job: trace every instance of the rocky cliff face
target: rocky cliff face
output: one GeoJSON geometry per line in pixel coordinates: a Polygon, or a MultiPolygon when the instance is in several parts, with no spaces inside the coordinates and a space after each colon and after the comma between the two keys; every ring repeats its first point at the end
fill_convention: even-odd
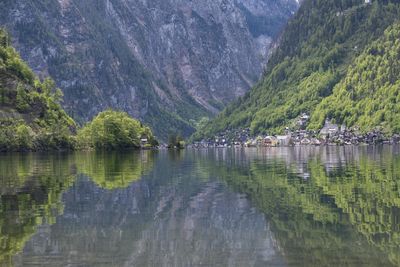
{"type": "Polygon", "coordinates": [[[194,122],[203,116],[208,116],[219,111],[225,104],[243,94],[257,81],[262,72],[272,40],[277,36],[288,19],[298,7],[297,0],[205,0],[201,1],[183,0],[41,0],[35,1],[5,0],[0,3],[0,24],[5,26],[13,35],[16,46],[38,75],[51,75],[66,94],[64,107],[75,118],[85,121],[100,111],[110,107],[124,110],[152,125],[158,135],[162,137],[173,131],[189,134],[193,130],[194,122]]]}

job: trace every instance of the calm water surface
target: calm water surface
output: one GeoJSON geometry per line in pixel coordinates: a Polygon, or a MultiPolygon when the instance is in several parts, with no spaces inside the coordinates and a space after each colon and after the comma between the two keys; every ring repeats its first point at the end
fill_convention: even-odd
{"type": "Polygon", "coordinates": [[[33,154],[0,154],[0,266],[395,266],[400,266],[400,147],[333,147],[191,150],[177,152],[155,151],[113,153],[33,154]]]}

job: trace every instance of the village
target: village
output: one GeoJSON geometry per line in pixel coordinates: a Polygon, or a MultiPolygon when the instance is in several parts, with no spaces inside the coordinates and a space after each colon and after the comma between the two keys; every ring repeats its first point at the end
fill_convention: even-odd
{"type": "Polygon", "coordinates": [[[195,148],[218,147],[251,147],[306,146],[332,146],[355,145],[390,144],[396,144],[400,143],[400,135],[397,134],[390,137],[385,136],[381,131],[377,130],[362,134],[356,127],[350,129],[343,125],[339,125],[331,122],[330,120],[326,120],[323,128],[318,131],[305,130],[309,119],[309,114],[302,114],[297,120],[294,129],[287,127],[282,135],[262,135],[252,136],[249,128],[232,131],[226,131],[208,139],[204,139],[198,142],[194,142],[191,146],[195,148]]]}

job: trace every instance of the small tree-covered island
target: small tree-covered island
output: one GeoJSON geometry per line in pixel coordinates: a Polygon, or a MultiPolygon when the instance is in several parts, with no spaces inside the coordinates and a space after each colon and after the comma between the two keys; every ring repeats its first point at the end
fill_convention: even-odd
{"type": "Polygon", "coordinates": [[[0,151],[33,151],[56,150],[97,149],[104,149],[108,150],[150,148],[156,147],[158,143],[150,128],[130,116],[125,112],[107,110],[100,113],[91,121],[79,128],[74,120],[64,111],[60,104],[63,96],[61,90],[57,88],[54,81],[48,78],[41,81],[20,57],[14,48],[10,45],[11,40],[6,30],[0,29],[0,151]]]}

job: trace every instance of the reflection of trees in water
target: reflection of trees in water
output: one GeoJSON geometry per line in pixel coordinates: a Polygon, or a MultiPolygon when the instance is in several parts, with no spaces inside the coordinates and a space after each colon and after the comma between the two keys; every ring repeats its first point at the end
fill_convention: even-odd
{"type": "Polygon", "coordinates": [[[89,153],[61,154],[19,153],[2,155],[0,159],[0,239],[0,265],[11,266],[12,256],[22,251],[25,244],[37,230],[38,225],[51,225],[55,223],[56,217],[62,214],[64,207],[61,196],[75,181],[77,172],[83,172],[90,176],[96,184],[107,189],[123,188],[137,180],[152,168],[153,157],[150,151],[138,153],[89,153]]]}
{"type": "Polygon", "coordinates": [[[102,151],[104,152],[94,152],[80,153],[76,154],[76,160],[78,171],[88,176],[100,187],[110,190],[120,188],[125,188],[133,182],[138,180],[152,169],[154,152],[152,151],[140,151],[118,152],[102,151]]]}
{"type": "Polygon", "coordinates": [[[318,161],[311,162],[310,167],[315,187],[322,188],[323,194],[333,197],[336,205],[347,217],[350,223],[356,227],[358,231],[364,235],[369,243],[381,249],[381,251],[387,253],[391,262],[400,265],[400,157],[388,153],[379,155],[379,158],[372,159],[367,157],[361,157],[358,162],[358,166],[348,166],[340,172],[336,172],[334,176],[329,176],[322,170],[318,161]]]}
{"type": "Polygon", "coordinates": [[[254,211],[244,197],[233,192],[226,192],[224,185],[205,179],[198,179],[199,172],[193,166],[195,158],[184,151],[179,152],[159,151],[153,170],[142,179],[122,189],[106,190],[98,187],[83,177],[63,196],[66,203],[64,215],[59,217],[57,224],[52,226],[47,235],[35,236],[27,245],[24,252],[24,261],[35,259],[46,259],[41,266],[53,266],[66,261],[78,262],[82,265],[95,266],[200,266],[229,266],[258,266],[255,262],[263,262],[275,256],[269,237],[270,233],[266,226],[264,215],[254,211]],[[40,239],[52,240],[43,245],[40,239]],[[52,244],[57,244],[56,250],[52,244]],[[75,252],[72,256],[71,251],[75,252]]]}
{"type": "Polygon", "coordinates": [[[26,243],[36,231],[37,227],[42,224],[51,224],[55,223],[55,219],[63,210],[63,205],[61,200],[61,196],[65,189],[71,186],[75,179],[73,164],[73,158],[69,156],[64,156],[59,154],[48,157],[36,154],[9,154],[0,156],[0,186],[1,190],[0,197],[0,265],[8,266],[12,265],[12,256],[21,251],[26,243]]]}
{"type": "Polygon", "coordinates": [[[38,225],[51,225],[55,223],[56,217],[62,214],[64,207],[61,196],[75,181],[77,172],[83,172],[91,176],[95,183],[107,189],[122,188],[137,180],[152,168],[153,160],[151,152],[133,153],[102,153],[50,154],[31,153],[27,154],[21,153],[2,155],[0,162],[0,192],[1,196],[0,207],[0,265],[11,266],[12,256],[22,251],[25,244],[37,230],[38,225]]]}
{"type": "MultiPolygon", "coordinates": [[[[41,224],[53,224],[57,215],[65,213],[57,219],[63,221],[51,226],[51,235],[63,235],[63,249],[68,253],[73,247],[93,260],[104,261],[99,255],[132,256],[132,239],[136,240],[136,252],[142,250],[142,260],[155,256],[158,251],[157,237],[168,247],[169,238],[180,234],[182,238],[189,235],[188,243],[180,244],[174,242],[175,249],[191,254],[190,246],[198,238],[206,235],[209,228],[198,230],[211,210],[214,217],[210,218],[210,225],[216,224],[221,214],[228,218],[226,222],[243,222],[241,228],[213,229],[215,236],[231,240],[237,232],[245,233],[254,234],[253,228],[260,229],[259,220],[245,220],[253,216],[244,212],[239,214],[243,220],[236,220],[230,212],[241,205],[237,199],[226,199],[221,202],[219,187],[204,187],[210,177],[220,177],[237,191],[246,193],[257,208],[266,214],[274,236],[274,240],[289,264],[300,266],[344,266],[349,265],[380,266],[399,265],[400,245],[399,229],[400,213],[400,159],[398,147],[381,148],[377,147],[353,148],[289,148],[217,150],[190,150],[177,152],[159,151],[155,164],[151,151],[124,155],[111,153],[103,154],[84,153],[66,156],[17,155],[0,157],[0,232],[0,262],[6,265],[11,256],[19,252],[41,224]],[[80,182],[65,194],[66,202],[76,205],[64,208],[61,199],[61,194],[75,182],[75,173],[86,173],[100,188],[89,182],[80,182]],[[146,178],[132,184],[146,173],[146,178]],[[151,247],[151,253],[145,250],[146,246],[151,247]],[[115,249],[110,251],[110,243],[115,249]]],[[[198,253],[205,256],[206,250],[199,249],[198,253]]],[[[258,240],[250,235],[249,240],[258,240]]]]}
{"type": "Polygon", "coordinates": [[[307,266],[324,266],[335,265],[342,266],[358,264],[365,266],[398,266],[400,262],[400,158],[397,147],[341,148],[313,148],[293,150],[283,149],[260,151],[233,152],[222,160],[215,160],[214,169],[209,169],[237,190],[248,194],[254,204],[265,213],[272,223],[272,229],[284,254],[286,254],[288,263],[307,266]]]}

